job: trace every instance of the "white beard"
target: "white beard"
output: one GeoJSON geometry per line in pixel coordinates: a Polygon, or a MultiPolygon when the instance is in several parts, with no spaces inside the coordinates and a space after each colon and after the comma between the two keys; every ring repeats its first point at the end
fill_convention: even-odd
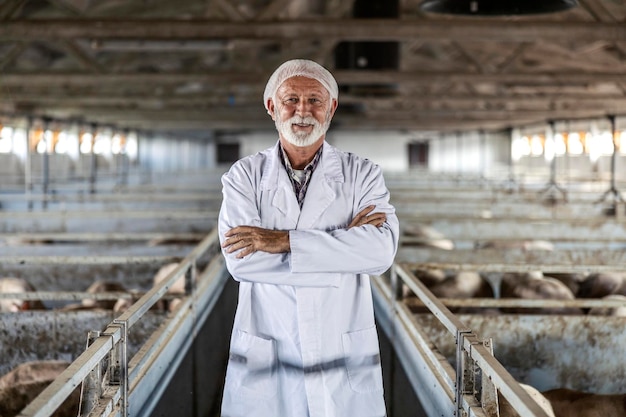
{"type": "Polygon", "coordinates": [[[290,143],[296,146],[301,147],[309,146],[316,142],[319,138],[327,132],[331,121],[330,112],[327,112],[325,123],[321,124],[313,117],[304,117],[295,116],[282,122],[277,116],[275,123],[277,129],[281,136],[285,138],[290,143]],[[313,126],[313,130],[309,133],[303,132],[294,132],[292,129],[292,124],[309,124],[313,126]]]}

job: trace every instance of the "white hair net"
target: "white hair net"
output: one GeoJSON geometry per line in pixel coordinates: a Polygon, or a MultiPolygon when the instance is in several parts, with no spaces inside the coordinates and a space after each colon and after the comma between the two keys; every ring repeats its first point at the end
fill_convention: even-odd
{"type": "Polygon", "coordinates": [[[279,66],[268,80],[264,93],[264,106],[269,111],[267,103],[270,98],[274,98],[276,92],[283,82],[289,78],[296,76],[301,76],[317,80],[327,89],[332,99],[338,99],[338,86],[336,81],[332,74],[325,68],[314,61],[302,59],[295,59],[286,62],[279,66]]]}

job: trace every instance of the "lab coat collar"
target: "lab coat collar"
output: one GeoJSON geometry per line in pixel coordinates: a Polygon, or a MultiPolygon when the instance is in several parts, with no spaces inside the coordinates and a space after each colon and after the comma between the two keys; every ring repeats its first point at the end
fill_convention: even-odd
{"type": "Polygon", "coordinates": [[[321,168],[327,182],[337,182],[344,183],[344,177],[337,149],[325,141],[324,140],[321,160],[317,169],[321,168]]]}
{"type": "Polygon", "coordinates": [[[298,225],[302,229],[313,228],[319,219],[328,208],[335,201],[336,195],[336,187],[331,186],[333,182],[344,182],[344,177],[337,149],[324,142],[321,158],[317,168],[313,173],[309,185],[304,201],[298,225]]]}
{"type": "MultiPolygon", "coordinates": [[[[324,141],[322,147],[322,152],[321,159],[315,171],[321,173],[327,182],[344,182],[344,177],[337,149],[331,145],[324,141]]],[[[265,190],[273,189],[282,186],[281,174],[285,174],[284,178],[288,179],[287,175],[279,157],[279,140],[275,145],[268,150],[269,154],[269,160],[265,167],[262,178],[261,188],[265,190]]]]}
{"type": "Polygon", "coordinates": [[[325,142],[324,140],[321,159],[310,180],[303,206],[301,211],[286,172],[280,160],[279,143],[269,150],[270,157],[264,171],[261,187],[266,190],[277,189],[272,201],[272,205],[289,218],[300,228],[311,228],[336,197],[331,182],[344,182],[344,177],[337,149],[325,142]]]}

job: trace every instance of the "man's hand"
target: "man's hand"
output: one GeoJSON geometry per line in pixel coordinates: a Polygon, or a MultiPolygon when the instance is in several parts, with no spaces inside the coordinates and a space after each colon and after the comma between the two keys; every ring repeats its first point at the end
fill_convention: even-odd
{"type": "MultiPolygon", "coordinates": [[[[273,253],[283,253],[290,252],[289,231],[273,230],[250,226],[238,226],[225,233],[226,240],[222,243],[222,247],[229,253],[237,252],[236,257],[241,258],[258,251],[273,253]]],[[[378,213],[368,214],[375,209],[375,205],[370,205],[358,213],[347,227],[347,229],[368,224],[378,227],[382,226],[386,220],[386,213],[378,213]]]]}
{"type": "Polygon", "coordinates": [[[270,253],[279,253],[290,252],[289,231],[273,230],[250,226],[238,226],[225,233],[226,239],[222,244],[227,253],[231,253],[239,251],[236,255],[237,258],[241,258],[258,251],[262,251],[270,253]]]}
{"type": "Polygon", "coordinates": [[[373,211],[376,205],[370,205],[362,210],[356,215],[348,226],[348,230],[349,229],[356,226],[361,226],[366,224],[370,224],[380,228],[386,220],[386,213],[374,213],[370,215],[368,214],[373,211]]]}

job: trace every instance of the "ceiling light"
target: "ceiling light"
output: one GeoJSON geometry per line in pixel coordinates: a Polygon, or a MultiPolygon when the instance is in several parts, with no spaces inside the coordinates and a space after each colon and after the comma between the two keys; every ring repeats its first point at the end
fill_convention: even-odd
{"type": "Polygon", "coordinates": [[[564,11],[577,6],[577,0],[426,0],[420,5],[420,9],[426,12],[446,14],[487,16],[510,15],[519,15],[549,13],[564,11]]]}
{"type": "Polygon", "coordinates": [[[91,41],[91,49],[99,51],[144,51],[174,51],[178,52],[189,51],[202,51],[206,52],[230,50],[232,45],[229,41],[221,40],[147,40],[119,39],[109,40],[95,39],[91,41]]]}

